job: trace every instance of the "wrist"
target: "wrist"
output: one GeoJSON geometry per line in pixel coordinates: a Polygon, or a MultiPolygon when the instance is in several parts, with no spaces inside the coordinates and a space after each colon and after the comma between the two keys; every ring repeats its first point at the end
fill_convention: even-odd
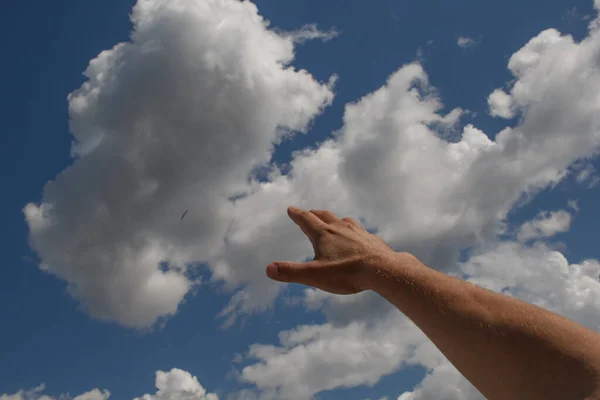
{"type": "Polygon", "coordinates": [[[368,289],[380,293],[392,282],[402,278],[407,273],[415,268],[424,267],[417,258],[411,254],[406,252],[399,252],[391,251],[388,253],[379,255],[369,262],[367,268],[367,281],[368,289]]]}

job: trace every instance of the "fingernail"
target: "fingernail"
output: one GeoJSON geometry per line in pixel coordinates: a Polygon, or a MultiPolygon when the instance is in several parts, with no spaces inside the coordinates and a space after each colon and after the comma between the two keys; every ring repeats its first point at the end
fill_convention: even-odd
{"type": "Polygon", "coordinates": [[[273,264],[271,264],[267,266],[266,273],[268,277],[272,279],[276,279],[278,275],[278,269],[277,265],[273,264]]]}

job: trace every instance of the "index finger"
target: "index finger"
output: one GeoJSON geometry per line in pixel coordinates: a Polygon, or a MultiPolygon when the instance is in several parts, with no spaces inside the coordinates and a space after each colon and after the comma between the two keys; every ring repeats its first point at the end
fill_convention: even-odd
{"type": "Polygon", "coordinates": [[[290,218],[298,225],[308,238],[312,241],[317,238],[326,226],[326,224],[314,214],[310,212],[296,207],[290,206],[287,211],[290,218]]]}

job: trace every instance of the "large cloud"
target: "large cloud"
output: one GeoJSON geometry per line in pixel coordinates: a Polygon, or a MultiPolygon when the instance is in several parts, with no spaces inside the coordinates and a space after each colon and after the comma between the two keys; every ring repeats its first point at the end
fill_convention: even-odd
{"type": "MultiPolygon", "coordinates": [[[[114,319],[129,326],[146,326],[160,316],[172,314],[192,283],[179,268],[193,261],[208,261],[214,278],[233,285],[250,284],[234,296],[224,315],[231,317],[268,306],[281,288],[263,278],[265,265],[276,258],[300,260],[312,256],[310,244],[283,212],[289,203],[312,208],[323,207],[358,218],[397,248],[414,253],[430,266],[458,274],[468,271],[471,281],[500,290],[513,288],[512,294],[555,310],[595,327],[598,298],[597,261],[569,265],[563,256],[538,243],[530,247],[520,243],[491,244],[505,229],[508,211],[544,188],[560,183],[574,162],[595,156],[600,147],[600,32],[594,28],[581,43],[552,29],[540,33],[512,56],[508,65],[515,78],[500,103],[510,107],[497,115],[520,117],[513,127],[487,134],[470,125],[460,130],[461,109],[445,111],[422,66],[414,63],[398,69],[380,89],[347,106],[342,129],[315,149],[297,152],[287,170],[271,167],[267,182],[245,180],[252,169],[269,161],[271,145],[282,134],[280,126],[301,131],[332,97],[329,87],[316,83],[308,74],[283,67],[293,56],[293,39],[269,32],[251,4],[226,1],[170,1],[140,1],[133,16],[136,29],[131,42],[102,55],[89,66],[90,81],[71,97],[72,129],[79,142],[75,149],[81,155],[74,165],[46,187],[43,204],[26,208],[34,245],[50,271],[70,281],[74,292],[95,316],[114,319]],[[479,253],[467,264],[457,264],[460,249],[479,245],[479,253]],[[556,275],[529,287],[530,280],[542,272],[556,275]],[[523,268],[517,272],[494,260],[514,262],[523,268]],[[167,260],[172,268],[165,272],[157,265],[167,260]],[[180,213],[189,208],[189,214],[179,222],[180,213]],[[552,292],[564,281],[565,291],[552,292]],[[444,139],[462,133],[454,142],[444,139]]],[[[306,304],[323,309],[330,322],[285,332],[279,346],[254,345],[249,353],[259,361],[242,370],[241,378],[263,389],[266,397],[302,398],[326,389],[372,383],[406,363],[418,363],[455,382],[447,388],[465,387],[412,325],[371,294],[340,299],[307,290],[306,304]]]]}
{"type": "Polygon", "coordinates": [[[405,318],[398,314],[394,317],[381,320],[373,326],[364,322],[353,322],[343,327],[336,327],[329,323],[315,326],[302,326],[294,330],[281,332],[280,337],[281,346],[265,345],[253,345],[249,351],[249,356],[258,360],[255,364],[245,367],[241,373],[241,380],[255,384],[263,392],[263,396],[292,400],[307,399],[319,391],[342,387],[351,387],[363,384],[375,384],[381,376],[394,372],[401,366],[403,361],[410,359],[415,346],[424,341],[422,334],[405,318]]]}
{"type": "MultiPolygon", "coordinates": [[[[408,320],[397,311],[373,321],[354,321],[342,326],[336,326],[330,323],[301,327],[280,333],[281,346],[265,345],[254,345],[249,349],[248,356],[258,361],[242,369],[241,380],[254,383],[263,393],[264,397],[294,400],[306,399],[321,391],[336,388],[375,384],[382,376],[395,372],[404,365],[422,365],[430,372],[417,388],[400,396],[400,400],[412,400],[438,398],[458,400],[476,400],[484,398],[443,356],[435,346],[408,320]]],[[[531,245],[515,242],[503,242],[481,251],[469,261],[460,265],[461,272],[467,275],[470,282],[507,294],[556,312],[600,332],[600,283],[597,278],[600,274],[600,261],[590,260],[577,264],[569,264],[564,255],[539,242],[531,245]]]]}
{"type": "MultiPolygon", "coordinates": [[[[91,61],[85,74],[88,79],[81,88],[69,95],[70,126],[76,141],[73,150],[77,157],[72,165],[45,186],[42,204],[29,204],[25,209],[33,246],[40,256],[45,269],[67,281],[71,292],[96,317],[115,320],[126,326],[143,327],[153,324],[157,318],[175,313],[179,304],[194,283],[185,272],[188,264],[209,261],[223,244],[232,208],[229,198],[245,190],[249,174],[257,167],[269,161],[274,144],[290,131],[305,131],[311,119],[333,100],[329,85],[317,83],[306,71],[298,71],[290,66],[294,56],[294,42],[303,32],[273,33],[251,2],[204,0],[140,0],[133,10],[132,19],[134,27],[130,42],[119,44],[91,61]],[[188,208],[185,219],[179,219],[188,208]]],[[[226,278],[235,283],[240,279],[233,271],[226,278]]],[[[309,36],[318,36],[314,26],[309,26],[309,36]]]]}
{"type": "MultiPolygon", "coordinates": [[[[597,99],[600,82],[600,70],[597,57],[600,50],[600,33],[595,29],[579,44],[571,37],[550,29],[539,34],[511,57],[508,67],[516,78],[507,95],[521,118],[516,126],[507,128],[496,134],[487,134],[470,125],[465,127],[458,141],[445,140],[448,131],[454,131],[461,113],[458,109],[442,115],[443,106],[434,88],[429,85],[426,73],[419,64],[407,64],[392,75],[385,86],[355,103],[347,105],[342,129],[318,148],[297,153],[291,163],[289,174],[279,174],[275,169],[269,182],[257,184],[252,194],[235,203],[234,221],[228,234],[228,247],[218,267],[218,271],[228,271],[228,267],[245,263],[250,266],[247,274],[258,274],[270,260],[282,258],[302,259],[311,255],[310,246],[282,211],[288,203],[309,207],[328,207],[341,214],[355,216],[376,230],[396,248],[413,252],[426,263],[438,269],[452,270],[461,249],[481,243],[505,231],[505,217],[515,205],[531,198],[542,189],[559,183],[569,172],[569,166],[581,159],[595,156],[600,147],[600,104],[597,99]]],[[[264,290],[248,290],[235,297],[229,312],[244,311],[255,306],[261,297],[248,293],[264,293],[264,290]]]]}
{"type": "MultiPolygon", "coordinates": [[[[216,268],[224,274],[239,263],[248,265],[247,275],[259,275],[270,260],[283,258],[300,260],[311,256],[310,246],[282,210],[290,203],[313,208],[323,207],[330,208],[342,215],[354,216],[376,230],[396,248],[412,252],[429,265],[447,271],[454,269],[461,249],[482,243],[506,231],[505,220],[509,211],[544,188],[558,184],[569,172],[569,166],[579,160],[595,156],[600,148],[600,103],[597,98],[600,87],[600,33],[595,29],[579,44],[570,37],[551,29],[542,32],[511,57],[508,65],[515,78],[507,95],[520,119],[516,126],[507,127],[497,134],[484,132],[471,125],[465,126],[458,141],[447,141],[448,132],[454,132],[461,113],[459,109],[442,114],[443,106],[420,64],[406,65],[393,74],[382,88],[346,107],[343,127],[317,149],[297,152],[285,174],[272,171],[270,182],[256,183],[252,194],[236,202],[233,222],[228,233],[228,246],[216,268]]],[[[247,311],[270,299],[263,287],[256,291],[251,287],[236,296],[227,312],[247,311]]]]}
{"type": "MultiPolygon", "coordinates": [[[[509,210],[531,199],[543,189],[561,183],[575,162],[596,156],[600,148],[600,32],[595,27],[581,43],[552,29],[540,33],[512,56],[508,65],[515,78],[506,94],[518,121],[500,132],[486,134],[472,126],[465,127],[459,140],[447,142],[445,132],[454,126],[460,111],[441,114],[442,105],[421,66],[413,63],[398,70],[381,89],[346,107],[343,129],[317,149],[296,154],[286,175],[274,173],[270,182],[259,184],[253,195],[236,202],[236,220],[230,232],[232,250],[224,258],[252,260],[262,266],[263,259],[278,258],[286,251],[290,258],[301,259],[311,255],[296,228],[277,215],[285,202],[331,208],[340,214],[357,217],[376,230],[396,248],[414,253],[431,266],[458,275],[467,273],[471,281],[550,309],[598,330],[600,303],[599,263],[594,260],[570,265],[562,254],[541,243],[497,242],[498,234],[511,234],[506,225],[509,210]],[[269,236],[252,236],[251,215],[260,215],[258,229],[270,229],[269,236]],[[475,247],[473,259],[463,265],[457,262],[460,249],[475,247]],[[247,250],[258,247],[264,250],[257,259],[247,250]]],[[[350,345],[340,349],[358,325],[365,327],[360,336],[367,354],[378,354],[369,345],[386,342],[380,328],[393,316],[369,294],[353,298],[337,298],[308,289],[305,301],[310,308],[324,307],[329,324],[297,328],[297,333],[319,332],[296,345],[252,347],[249,353],[260,360],[243,370],[242,377],[267,391],[280,391],[282,397],[301,398],[295,386],[310,394],[329,388],[373,383],[382,369],[392,371],[407,361],[425,365],[435,377],[428,378],[416,392],[404,394],[405,399],[435,398],[472,399],[480,395],[440,357],[406,358],[412,342],[388,354],[392,357],[381,362],[390,368],[377,369],[351,360],[339,362],[347,352],[363,353],[350,345]],[[332,378],[328,379],[303,372],[328,367],[332,378]],[[339,357],[314,350],[338,343],[339,357]],[[337,379],[337,371],[351,371],[353,383],[337,379]],[[335,328],[340,341],[331,340],[326,333],[335,328]],[[296,379],[294,388],[280,370],[296,379]],[[447,383],[431,389],[443,376],[447,383]]],[[[524,241],[548,237],[568,229],[571,217],[565,212],[543,215],[521,227],[519,238],[524,241]]],[[[401,337],[411,330],[398,323],[395,334],[401,337]]],[[[253,298],[251,290],[242,293],[245,299],[253,298]]]]}

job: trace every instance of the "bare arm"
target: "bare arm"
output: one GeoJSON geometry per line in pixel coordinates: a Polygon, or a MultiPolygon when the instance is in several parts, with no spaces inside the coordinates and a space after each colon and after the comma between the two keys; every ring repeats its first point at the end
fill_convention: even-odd
{"type": "Polygon", "coordinates": [[[310,239],[315,250],[315,260],[307,263],[276,262],[267,267],[267,274],[274,280],[301,283],[339,294],[351,294],[366,290],[374,290],[393,304],[419,327],[461,373],[468,379],[490,400],[528,399],[561,400],[600,399],[600,335],[556,314],[513,298],[498,294],[428,268],[410,254],[394,252],[383,240],[367,232],[353,219],[340,219],[329,211],[305,211],[290,207],[288,213],[310,239]]]}
{"type": "Polygon", "coordinates": [[[406,254],[398,254],[389,261],[373,266],[378,276],[372,288],[393,304],[416,324],[432,341],[461,373],[489,399],[600,399],[600,335],[556,314],[519,300],[490,291],[426,267],[413,257],[406,254]]]}

